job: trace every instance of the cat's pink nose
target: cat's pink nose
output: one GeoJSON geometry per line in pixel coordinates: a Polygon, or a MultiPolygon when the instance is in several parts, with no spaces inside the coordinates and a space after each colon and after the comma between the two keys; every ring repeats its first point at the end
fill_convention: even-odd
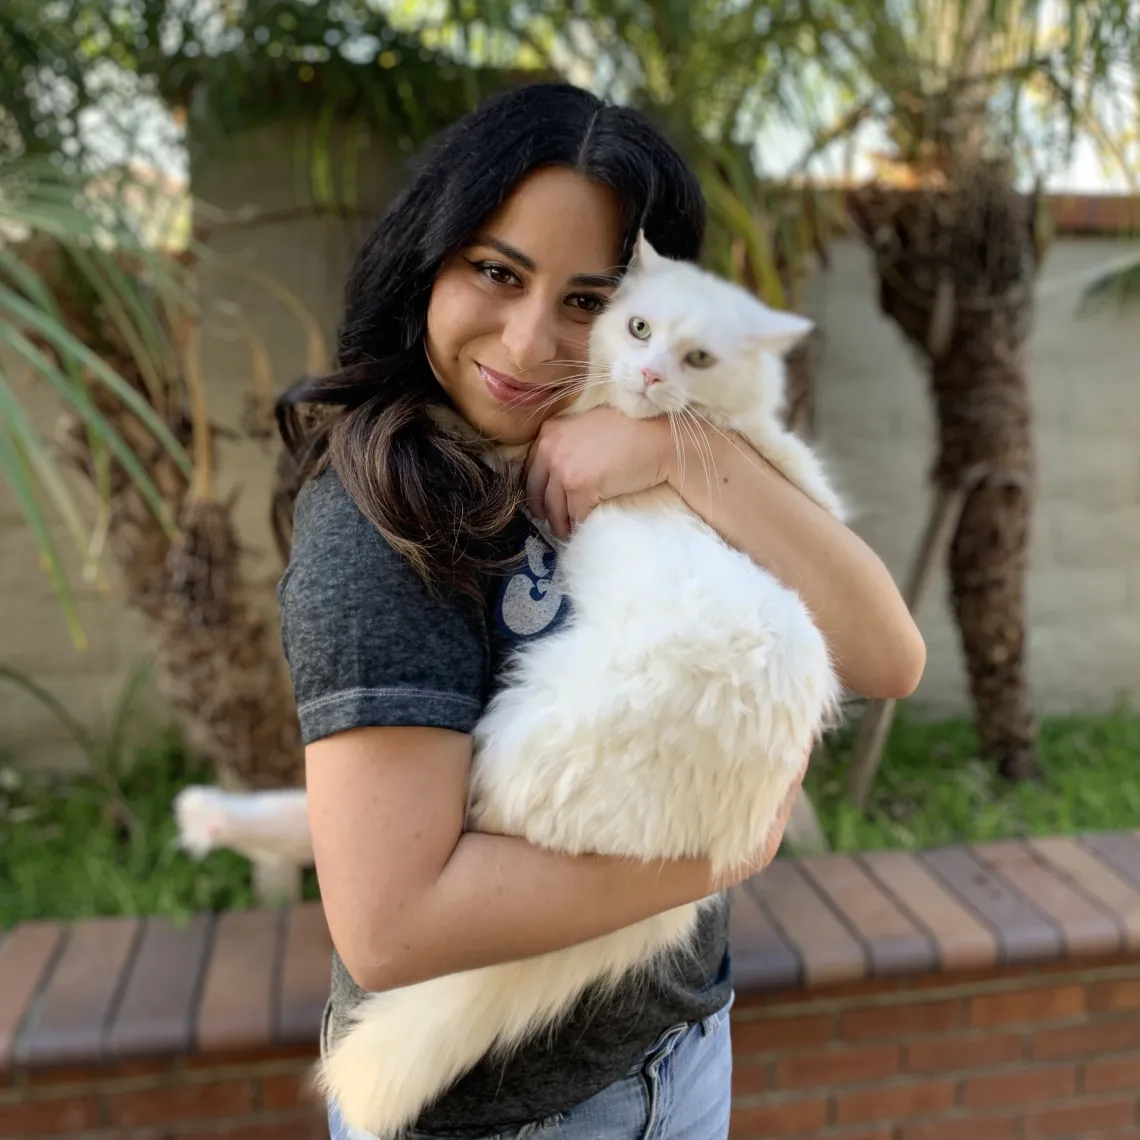
{"type": "Polygon", "coordinates": [[[642,369],[641,373],[643,380],[644,388],[648,389],[652,384],[663,382],[663,377],[658,373],[649,369],[642,369]]]}

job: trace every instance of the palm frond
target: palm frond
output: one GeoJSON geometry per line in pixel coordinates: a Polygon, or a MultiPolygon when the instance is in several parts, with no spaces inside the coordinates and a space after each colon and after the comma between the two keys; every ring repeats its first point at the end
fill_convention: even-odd
{"type": "Polygon", "coordinates": [[[1118,268],[1094,280],[1083,291],[1080,302],[1080,309],[1085,312],[1101,309],[1114,302],[1120,308],[1140,302],[1140,255],[1133,264],[1118,268]]]}
{"type": "Polygon", "coordinates": [[[26,520],[43,563],[63,604],[65,618],[77,645],[83,641],[72,593],[48,515],[53,508],[90,572],[100,541],[110,487],[108,460],[113,458],[166,529],[173,533],[174,522],[159,490],[133,450],[101,409],[109,398],[130,411],[189,478],[193,464],[163,415],[176,396],[160,391],[175,367],[177,353],[163,318],[162,306],[184,291],[174,265],[143,245],[121,197],[92,192],[92,184],[40,158],[0,162],[0,423],[0,468],[26,520]],[[62,406],[77,417],[90,442],[95,483],[104,495],[98,519],[86,522],[60,461],[21,402],[20,390],[29,382],[49,388],[62,406]],[[101,324],[137,368],[137,376],[127,377],[86,341],[90,329],[76,322],[76,308],[101,324]]]}

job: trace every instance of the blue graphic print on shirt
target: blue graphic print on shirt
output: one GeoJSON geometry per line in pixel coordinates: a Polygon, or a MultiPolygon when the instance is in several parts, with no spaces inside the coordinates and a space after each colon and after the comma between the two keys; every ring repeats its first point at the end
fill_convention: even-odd
{"type": "Polygon", "coordinates": [[[571,606],[559,568],[557,552],[551,543],[532,524],[524,544],[525,561],[515,572],[504,579],[495,605],[496,619],[503,638],[509,644],[519,644],[550,633],[563,624],[569,615],[571,606]]]}

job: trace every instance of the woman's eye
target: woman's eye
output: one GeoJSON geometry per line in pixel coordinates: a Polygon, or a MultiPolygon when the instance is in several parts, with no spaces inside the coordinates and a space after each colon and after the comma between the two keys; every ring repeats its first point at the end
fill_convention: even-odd
{"type": "Polygon", "coordinates": [[[573,307],[580,309],[589,314],[598,314],[606,308],[606,299],[600,296],[592,294],[576,294],[568,298],[568,303],[573,307]]]}
{"type": "Polygon", "coordinates": [[[711,367],[715,362],[715,358],[712,354],[700,349],[696,349],[689,352],[684,358],[684,362],[689,366],[700,369],[705,369],[711,367]]]}
{"type": "Polygon", "coordinates": [[[640,340],[648,340],[651,334],[651,330],[649,324],[645,319],[638,317],[633,317],[629,322],[629,332],[636,338],[640,340]]]}
{"type": "Polygon", "coordinates": [[[500,264],[491,262],[472,262],[474,268],[495,284],[509,285],[517,283],[518,279],[516,274],[508,268],[500,264]]]}

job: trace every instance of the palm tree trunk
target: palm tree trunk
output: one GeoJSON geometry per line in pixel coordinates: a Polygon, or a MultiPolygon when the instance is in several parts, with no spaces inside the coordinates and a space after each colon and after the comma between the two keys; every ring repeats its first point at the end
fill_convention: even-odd
{"type": "MultiPolygon", "coordinates": [[[[252,600],[240,562],[240,544],[232,520],[232,504],[218,502],[208,495],[208,466],[212,461],[212,430],[197,408],[204,429],[197,432],[200,492],[197,496],[183,472],[133,413],[102,388],[91,384],[90,397],[148,470],[179,529],[171,539],[137,488],[116,463],[110,469],[110,503],[106,546],[117,567],[127,603],[143,613],[156,658],[159,686],[183,720],[190,742],[212,762],[221,784],[258,790],[303,785],[303,753],[291,687],[274,624],[252,600]]],[[[109,326],[68,294],[65,277],[52,282],[72,332],[96,351],[141,392],[147,392],[136,361],[109,326]]],[[[185,377],[163,375],[164,394],[149,397],[180,442],[188,445],[195,434],[188,414],[185,377]]],[[[60,439],[77,472],[94,487],[97,478],[87,433],[75,419],[66,419],[60,439]]]]}
{"type": "Polygon", "coordinates": [[[954,351],[932,366],[931,381],[939,413],[940,455],[935,477],[941,487],[953,487],[965,471],[985,472],[967,497],[948,557],[951,602],[959,630],[982,753],[996,762],[1003,776],[1024,780],[1037,774],[1035,753],[1036,725],[1027,681],[1025,588],[1034,480],[1029,391],[1022,362],[1008,344],[985,336],[956,343],[954,351]]]}
{"type": "Polygon", "coordinates": [[[984,754],[1009,778],[1022,779],[1036,775],[1036,726],[1026,674],[1025,585],[1034,481],[1030,396],[1022,352],[1032,317],[1032,283],[1038,255],[1033,202],[1016,192],[1004,166],[979,164],[942,189],[907,194],[871,187],[855,195],[851,207],[875,254],[880,275],[880,306],[928,360],[938,428],[938,454],[931,477],[945,492],[971,485],[950,549],[948,563],[951,598],[969,679],[976,727],[984,754]]]}

